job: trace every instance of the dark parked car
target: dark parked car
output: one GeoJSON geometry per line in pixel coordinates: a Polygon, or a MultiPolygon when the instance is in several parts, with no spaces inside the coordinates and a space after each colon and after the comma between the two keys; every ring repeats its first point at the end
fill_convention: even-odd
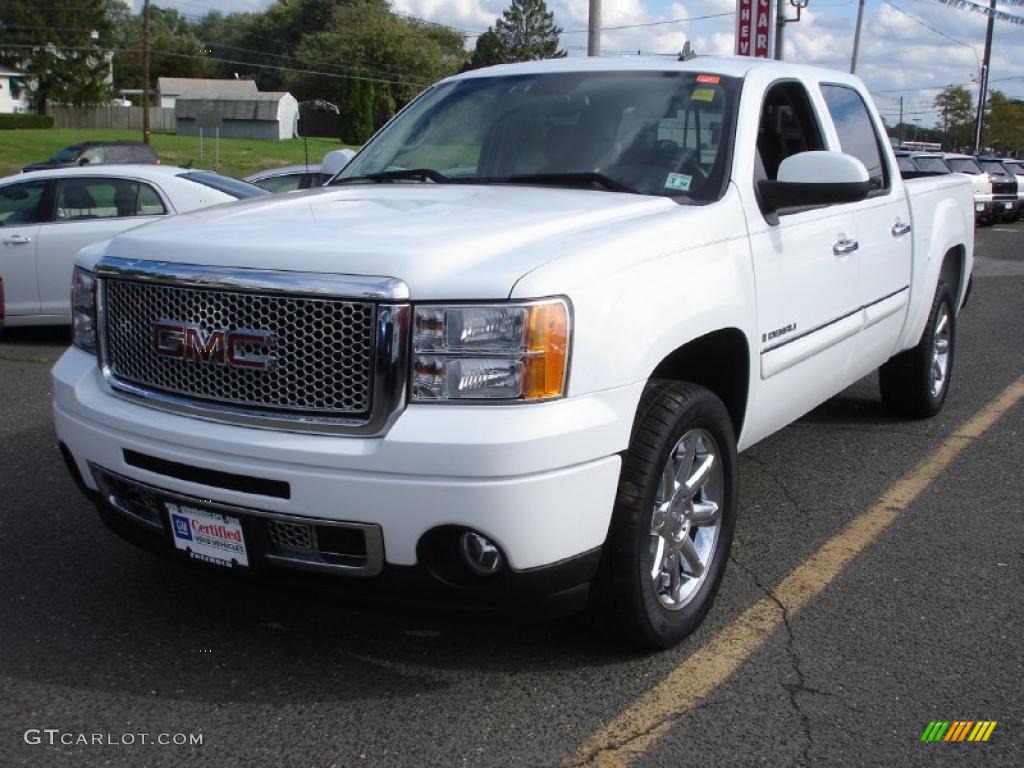
{"type": "Polygon", "coordinates": [[[70,146],[60,150],[50,159],[23,167],[22,172],[99,164],[159,164],[159,159],[152,147],[142,142],[128,141],[115,141],[113,142],[87,142],[70,146]]]}

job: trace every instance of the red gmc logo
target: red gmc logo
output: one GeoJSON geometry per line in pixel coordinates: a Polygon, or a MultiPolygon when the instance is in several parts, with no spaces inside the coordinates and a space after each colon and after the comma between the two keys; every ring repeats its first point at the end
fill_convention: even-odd
{"type": "Polygon", "coordinates": [[[177,359],[243,368],[262,370],[269,369],[275,360],[269,352],[274,336],[273,332],[252,329],[212,330],[207,333],[198,325],[170,320],[160,320],[153,325],[152,346],[155,355],[177,359]],[[268,354],[256,354],[242,351],[246,345],[266,349],[268,354]]]}

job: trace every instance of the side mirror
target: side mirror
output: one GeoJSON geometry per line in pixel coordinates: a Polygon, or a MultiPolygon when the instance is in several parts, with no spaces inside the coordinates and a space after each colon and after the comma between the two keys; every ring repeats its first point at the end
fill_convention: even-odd
{"type": "Polygon", "coordinates": [[[90,160],[86,157],[82,157],[78,162],[79,166],[83,166],[89,164],[90,160]]]}
{"type": "Polygon", "coordinates": [[[321,176],[329,178],[343,169],[351,160],[355,156],[356,152],[350,149],[341,149],[328,152],[324,156],[321,165],[321,176]]]}
{"type": "Polygon", "coordinates": [[[870,189],[868,171],[860,160],[844,153],[821,151],[807,151],[788,157],[780,164],[776,180],[761,180],[758,184],[762,205],[769,213],[785,208],[829,205],[855,202],[865,199],[870,189]]]}

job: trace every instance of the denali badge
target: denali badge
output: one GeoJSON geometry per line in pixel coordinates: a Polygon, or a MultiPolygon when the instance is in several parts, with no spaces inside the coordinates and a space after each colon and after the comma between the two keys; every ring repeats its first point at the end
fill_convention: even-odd
{"type": "Polygon", "coordinates": [[[206,334],[199,325],[169,320],[160,320],[153,325],[152,346],[155,354],[165,357],[251,369],[266,370],[273,364],[274,358],[269,354],[256,354],[244,350],[246,346],[262,348],[268,351],[274,339],[273,332],[251,329],[213,330],[206,334]]]}

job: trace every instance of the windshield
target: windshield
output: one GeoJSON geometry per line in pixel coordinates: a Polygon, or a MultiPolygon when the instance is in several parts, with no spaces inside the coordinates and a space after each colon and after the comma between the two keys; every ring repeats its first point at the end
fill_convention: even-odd
{"type": "Polygon", "coordinates": [[[373,140],[331,183],[353,182],[374,174],[390,173],[387,181],[481,183],[595,185],[602,189],[672,197],[682,202],[715,200],[721,196],[726,185],[739,80],[690,72],[571,72],[471,78],[441,84],[425,93],[373,140]],[[429,172],[403,175],[403,171],[429,172]]]}
{"type": "Polygon", "coordinates": [[[1008,175],[1006,170],[999,161],[982,161],[981,164],[982,168],[987,172],[993,175],[1008,175]]]}
{"type": "Polygon", "coordinates": [[[947,161],[953,172],[969,174],[982,174],[982,170],[975,160],[968,158],[954,158],[947,161]]]}
{"type": "Polygon", "coordinates": [[[186,173],[179,174],[179,177],[198,183],[239,199],[269,195],[268,191],[247,182],[205,171],[191,171],[186,173]]]}
{"type": "Polygon", "coordinates": [[[51,159],[52,162],[59,162],[63,163],[67,162],[71,162],[77,159],[81,147],[73,146],[59,150],[51,159]]]}
{"type": "Polygon", "coordinates": [[[919,168],[923,171],[937,173],[950,173],[950,168],[941,158],[935,157],[917,157],[915,160],[919,168]]]}

